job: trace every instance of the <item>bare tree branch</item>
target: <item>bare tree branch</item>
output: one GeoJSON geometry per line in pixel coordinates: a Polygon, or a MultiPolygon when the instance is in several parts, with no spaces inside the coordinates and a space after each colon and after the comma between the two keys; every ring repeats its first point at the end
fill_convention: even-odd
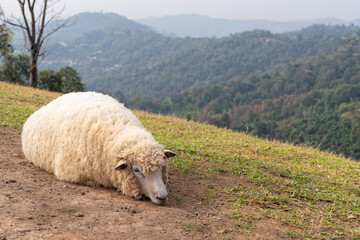
{"type": "Polygon", "coordinates": [[[32,41],[31,35],[30,31],[30,28],[26,17],[25,8],[25,0],[24,1],[18,0],[20,7],[23,18],[26,28],[25,30],[27,31],[28,37],[30,41],[31,43],[32,41]]]}
{"type": "Polygon", "coordinates": [[[58,23],[51,28],[49,24],[60,18],[65,8],[63,8],[59,11],[54,11],[53,7],[59,0],[43,0],[39,1],[33,0],[16,0],[18,1],[21,13],[21,18],[11,17],[13,18],[7,19],[0,8],[0,19],[7,24],[21,29],[24,36],[24,48],[30,52],[30,85],[36,88],[37,80],[37,68],[39,63],[38,60],[39,57],[44,58],[47,52],[45,48],[51,35],[58,31],[62,28],[67,26],[67,22],[63,21],[58,23]]]}
{"type": "Polygon", "coordinates": [[[26,30],[26,27],[20,24],[15,23],[7,20],[2,20],[3,22],[12,26],[18,27],[23,29],[26,30]]]}

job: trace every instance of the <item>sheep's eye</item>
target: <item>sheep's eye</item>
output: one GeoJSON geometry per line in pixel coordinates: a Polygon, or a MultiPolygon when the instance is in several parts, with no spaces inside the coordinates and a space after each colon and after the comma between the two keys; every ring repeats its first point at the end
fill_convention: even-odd
{"type": "Polygon", "coordinates": [[[137,173],[141,173],[141,170],[139,166],[134,166],[133,169],[133,171],[137,173]]]}

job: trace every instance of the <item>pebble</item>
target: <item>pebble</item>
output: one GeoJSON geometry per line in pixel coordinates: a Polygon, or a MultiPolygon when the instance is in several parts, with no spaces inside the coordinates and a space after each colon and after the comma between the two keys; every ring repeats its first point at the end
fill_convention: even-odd
{"type": "Polygon", "coordinates": [[[26,232],[30,232],[30,230],[22,228],[17,228],[19,229],[15,229],[15,232],[25,233],[26,232]]]}
{"type": "Polygon", "coordinates": [[[137,211],[134,207],[130,207],[129,210],[129,212],[133,213],[137,213],[137,211]]]}
{"type": "Polygon", "coordinates": [[[78,212],[73,215],[76,217],[84,217],[84,214],[83,214],[79,212],[78,212]]]}

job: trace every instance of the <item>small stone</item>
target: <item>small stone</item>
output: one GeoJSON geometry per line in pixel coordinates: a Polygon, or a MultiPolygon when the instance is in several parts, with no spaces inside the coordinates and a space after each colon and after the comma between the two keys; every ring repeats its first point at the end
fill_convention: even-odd
{"type": "Polygon", "coordinates": [[[26,218],[30,220],[34,218],[32,216],[28,216],[30,217],[28,217],[26,218]]]}
{"type": "Polygon", "coordinates": [[[68,186],[66,185],[64,185],[63,188],[68,188],[68,186]]]}
{"type": "Polygon", "coordinates": [[[30,230],[22,228],[17,228],[19,229],[15,229],[15,232],[23,233],[28,232],[30,232],[30,230]]]}
{"type": "Polygon", "coordinates": [[[129,210],[130,213],[137,213],[137,211],[134,207],[130,207],[129,210]]]}
{"type": "Polygon", "coordinates": [[[73,215],[76,217],[84,217],[84,214],[83,214],[79,212],[78,212],[73,215]]]}
{"type": "Polygon", "coordinates": [[[0,240],[7,240],[5,236],[0,236],[0,240]]]}

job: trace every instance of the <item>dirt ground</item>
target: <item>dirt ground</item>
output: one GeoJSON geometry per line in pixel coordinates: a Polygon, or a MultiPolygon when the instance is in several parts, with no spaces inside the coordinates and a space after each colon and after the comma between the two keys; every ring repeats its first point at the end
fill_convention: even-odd
{"type": "MultiPolygon", "coordinates": [[[[214,197],[215,204],[210,205],[204,204],[204,198],[200,197],[204,187],[195,183],[191,176],[185,175],[173,165],[170,172],[169,201],[165,206],[158,206],[153,204],[148,200],[139,201],[122,195],[113,189],[97,188],[73,184],[59,181],[52,175],[36,167],[25,159],[21,149],[20,134],[0,126],[0,240],[19,239],[76,239],[80,240],[87,239],[246,239],[286,239],[288,227],[262,216],[258,209],[246,207],[241,209],[244,213],[259,216],[254,224],[256,228],[249,236],[246,232],[230,230],[234,220],[225,214],[232,211],[231,204],[224,199],[214,197]]],[[[238,180],[234,177],[224,177],[224,182],[235,185],[238,180]]]]}

